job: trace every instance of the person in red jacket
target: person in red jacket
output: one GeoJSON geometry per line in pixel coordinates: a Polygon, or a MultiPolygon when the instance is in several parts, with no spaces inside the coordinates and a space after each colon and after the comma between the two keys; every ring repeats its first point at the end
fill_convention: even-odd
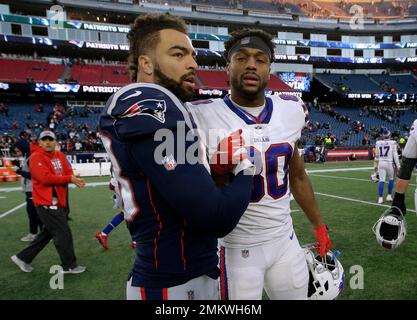
{"type": "Polygon", "coordinates": [[[86,268],[77,264],[74,251],[72,234],[68,222],[68,218],[67,187],[69,183],[74,183],[77,187],[81,188],[85,186],[84,180],[74,175],[70,165],[62,152],[56,150],[56,139],[55,135],[52,131],[46,130],[41,133],[39,137],[39,146],[31,156],[29,165],[30,169],[33,187],[33,201],[40,219],[44,225],[44,229],[28,247],[11,257],[12,261],[24,272],[30,272],[34,269],[29,265],[37,255],[52,239],[60,257],[64,273],[79,273],[84,272],[86,268]]]}

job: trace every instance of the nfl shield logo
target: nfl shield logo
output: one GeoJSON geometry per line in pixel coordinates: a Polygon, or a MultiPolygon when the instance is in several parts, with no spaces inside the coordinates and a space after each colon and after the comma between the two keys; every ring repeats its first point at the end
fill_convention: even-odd
{"type": "Polygon", "coordinates": [[[249,256],[249,250],[247,249],[245,249],[241,251],[243,259],[244,258],[248,258],[249,256]]]}
{"type": "Polygon", "coordinates": [[[164,158],[163,163],[163,164],[167,171],[171,171],[174,170],[177,165],[177,164],[172,154],[164,158]]]}
{"type": "Polygon", "coordinates": [[[246,37],[241,39],[241,43],[242,45],[247,44],[250,42],[250,37],[246,37]]]}
{"type": "Polygon", "coordinates": [[[188,298],[188,300],[194,300],[194,292],[195,291],[191,290],[187,292],[188,298]]]}
{"type": "Polygon", "coordinates": [[[261,136],[263,135],[263,127],[260,125],[259,125],[255,127],[255,131],[256,135],[261,136]]]}

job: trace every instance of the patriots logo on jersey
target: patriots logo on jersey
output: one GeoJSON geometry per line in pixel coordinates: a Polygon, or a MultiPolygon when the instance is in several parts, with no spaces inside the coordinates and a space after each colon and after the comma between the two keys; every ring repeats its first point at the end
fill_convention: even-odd
{"type": "Polygon", "coordinates": [[[162,123],[165,123],[166,104],[165,100],[150,99],[146,99],[138,102],[129,107],[121,116],[121,118],[128,118],[136,116],[142,116],[140,115],[150,116],[155,119],[162,123]]]}

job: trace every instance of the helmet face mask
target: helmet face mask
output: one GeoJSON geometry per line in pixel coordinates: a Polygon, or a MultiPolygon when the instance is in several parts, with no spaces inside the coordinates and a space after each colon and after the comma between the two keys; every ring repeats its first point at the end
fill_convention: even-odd
{"type": "Polygon", "coordinates": [[[332,300],[337,298],[343,288],[345,275],[344,270],[340,262],[332,251],[328,251],[324,257],[320,257],[311,244],[303,247],[304,250],[309,271],[309,276],[308,299],[313,300],[332,300]]]}
{"type": "Polygon", "coordinates": [[[402,213],[400,209],[396,207],[391,207],[385,211],[377,221],[373,227],[373,230],[376,236],[378,244],[387,249],[394,249],[398,247],[405,239],[407,226],[405,218],[402,213]]]}

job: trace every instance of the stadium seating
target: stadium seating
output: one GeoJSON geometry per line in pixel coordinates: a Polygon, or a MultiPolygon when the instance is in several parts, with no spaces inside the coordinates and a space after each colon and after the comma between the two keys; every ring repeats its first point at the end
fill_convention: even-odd
{"type": "Polygon", "coordinates": [[[327,86],[331,88],[336,90],[340,89],[343,85],[347,86],[349,92],[354,92],[373,93],[384,92],[381,87],[366,75],[327,74],[316,74],[315,78],[327,86]]]}
{"type": "Polygon", "coordinates": [[[197,75],[205,87],[209,88],[218,89],[229,89],[229,83],[228,85],[229,80],[227,75],[225,71],[207,70],[197,70],[197,75]]]}
{"type": "Polygon", "coordinates": [[[412,4],[410,8],[409,9],[409,15],[416,16],[417,14],[417,4],[412,4]]]}
{"type": "Polygon", "coordinates": [[[61,76],[64,70],[64,66],[61,64],[51,64],[45,61],[31,60],[0,59],[1,66],[0,71],[0,80],[5,81],[21,83],[25,83],[28,79],[32,79],[36,82],[57,82],[61,76]]]}
{"type": "MultiPolygon", "coordinates": [[[[373,75],[370,77],[379,83],[383,89],[385,84],[386,89],[394,88],[396,93],[416,93],[417,85],[417,80],[414,76],[410,75],[397,75],[399,76],[391,75],[373,75]]],[[[388,90],[384,90],[385,92],[388,90]]]]}
{"type": "MultiPolygon", "coordinates": [[[[191,4],[206,5],[222,8],[237,8],[255,11],[266,11],[272,13],[288,14],[295,15],[321,17],[326,17],[351,18],[350,9],[356,2],[344,1],[330,1],[320,0],[316,1],[294,0],[287,0],[283,1],[277,0],[243,0],[239,1],[229,0],[192,0],[191,4]]],[[[374,2],[370,1],[367,3],[362,1],[358,3],[363,9],[364,18],[397,18],[402,15],[417,15],[417,6],[411,2],[408,8],[406,3],[396,2],[395,4],[391,1],[374,2]]],[[[182,2],[176,1],[180,4],[182,2]]]]}
{"type": "MultiPolygon", "coordinates": [[[[303,138],[307,144],[313,144],[316,135],[319,134],[324,136],[329,132],[336,135],[339,140],[350,131],[347,141],[342,145],[347,146],[360,146],[366,133],[371,139],[372,145],[376,142],[370,135],[369,130],[374,127],[378,130],[384,127],[393,132],[398,132],[402,135],[409,134],[404,126],[410,126],[416,117],[416,113],[411,110],[402,111],[399,123],[391,122],[386,121],[372,114],[368,116],[359,113],[360,109],[344,106],[334,107],[336,113],[350,117],[349,123],[339,121],[327,113],[321,112],[315,108],[311,108],[310,113],[310,119],[313,124],[317,121],[322,125],[327,122],[330,126],[330,130],[322,128],[309,133],[304,132],[303,138]],[[355,132],[352,125],[354,121],[359,121],[365,125],[364,129],[358,133],[355,132]]],[[[9,107],[9,118],[0,115],[0,133],[6,133],[18,135],[24,128],[27,121],[32,124],[36,122],[46,126],[46,119],[48,115],[53,109],[54,105],[44,105],[44,112],[40,113],[34,112],[34,104],[11,104],[9,107]],[[20,125],[19,129],[14,129],[12,125],[14,121],[18,121],[20,125]],[[27,119],[30,114],[30,120],[27,119]]],[[[99,118],[99,113],[88,112],[87,117],[82,117],[81,114],[85,109],[81,107],[75,107],[75,115],[71,116],[66,116],[64,120],[59,123],[56,129],[57,133],[68,133],[65,124],[69,121],[73,121],[76,126],[81,126],[85,124],[92,130],[96,132],[99,118]]],[[[40,129],[31,129],[36,134],[40,133],[40,129]]]]}
{"type": "Polygon", "coordinates": [[[401,113],[399,124],[392,122],[386,121],[372,114],[368,116],[364,115],[360,116],[359,109],[355,108],[339,106],[334,109],[339,113],[350,117],[350,122],[346,123],[338,121],[333,117],[326,113],[319,112],[317,109],[312,108],[310,111],[310,119],[313,124],[317,121],[321,124],[328,122],[330,125],[330,129],[320,129],[308,134],[305,134],[303,137],[307,144],[313,144],[316,134],[325,135],[329,132],[336,135],[337,139],[341,139],[347,132],[352,131],[348,136],[348,140],[343,144],[346,146],[360,146],[365,135],[368,135],[371,141],[371,145],[375,143],[375,139],[371,137],[370,132],[372,128],[379,130],[384,127],[393,132],[398,132],[402,135],[408,134],[408,130],[405,130],[405,126],[410,126],[416,118],[416,113],[411,110],[405,110],[401,113]],[[357,133],[351,128],[354,121],[359,121],[364,124],[364,130],[357,133]]]}
{"type": "Polygon", "coordinates": [[[391,87],[395,90],[391,93],[415,93],[417,88],[417,78],[413,75],[364,75],[330,74],[316,74],[315,78],[325,85],[336,90],[340,90],[342,86],[346,86],[347,88],[346,92],[375,93],[385,93],[390,92],[391,87]]]}
{"type": "Polygon", "coordinates": [[[76,80],[79,84],[88,85],[107,84],[116,85],[125,85],[129,83],[128,73],[126,67],[124,66],[98,65],[84,65],[74,64],[71,69],[71,79],[76,80]]]}

